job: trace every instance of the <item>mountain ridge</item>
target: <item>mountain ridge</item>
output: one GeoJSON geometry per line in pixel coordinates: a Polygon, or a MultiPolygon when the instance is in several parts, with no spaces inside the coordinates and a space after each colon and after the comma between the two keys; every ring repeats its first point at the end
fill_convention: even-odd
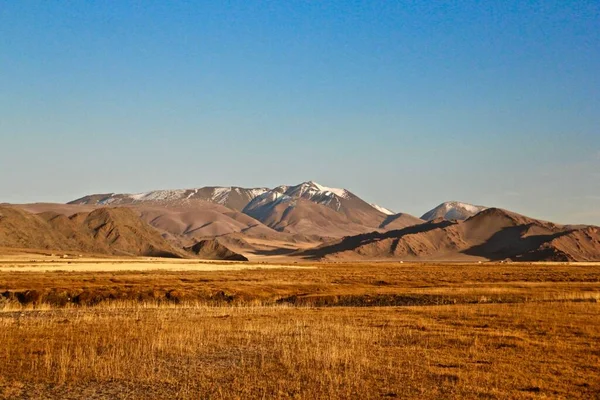
{"type": "Polygon", "coordinates": [[[467,203],[456,201],[447,201],[430,210],[421,216],[421,219],[429,221],[439,218],[443,218],[449,220],[464,220],[488,208],[484,206],[479,206],[467,203]]]}
{"type": "Polygon", "coordinates": [[[438,219],[421,224],[382,233],[376,232],[344,238],[335,242],[302,252],[302,256],[311,259],[343,260],[348,259],[387,259],[465,261],[487,260],[538,261],[600,261],[600,229],[593,226],[582,226],[559,225],[550,222],[533,219],[522,215],[498,208],[488,208],[465,220],[452,220],[438,219]]]}

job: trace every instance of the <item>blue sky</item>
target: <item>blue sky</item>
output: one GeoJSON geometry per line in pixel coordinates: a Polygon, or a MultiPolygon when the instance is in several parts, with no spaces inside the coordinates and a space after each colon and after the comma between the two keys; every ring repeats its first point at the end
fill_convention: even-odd
{"type": "Polygon", "coordinates": [[[313,180],[329,186],[345,187],[362,197],[392,209],[419,215],[445,200],[455,200],[507,208],[534,217],[563,222],[600,224],[600,3],[596,1],[290,1],[166,2],[150,1],[90,2],[0,1],[0,202],[66,201],[93,192],[130,192],[211,185],[270,186],[313,180]]]}

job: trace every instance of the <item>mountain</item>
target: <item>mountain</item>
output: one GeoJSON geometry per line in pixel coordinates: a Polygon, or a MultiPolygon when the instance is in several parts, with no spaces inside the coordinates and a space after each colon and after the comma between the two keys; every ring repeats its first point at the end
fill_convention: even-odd
{"type": "Polygon", "coordinates": [[[362,199],[345,189],[332,188],[321,185],[313,181],[309,181],[295,186],[280,186],[261,195],[252,200],[243,210],[245,214],[249,215],[275,230],[284,232],[317,234],[332,237],[371,231],[378,229],[382,222],[386,219],[387,215],[362,199]]]}
{"type": "Polygon", "coordinates": [[[367,203],[346,189],[332,188],[311,181],[292,186],[282,185],[273,189],[261,188],[248,189],[236,187],[208,187],[192,189],[160,190],[135,194],[92,194],[73,201],[69,205],[99,206],[130,206],[138,208],[142,218],[172,239],[182,237],[195,240],[243,232],[248,235],[272,236],[276,232],[295,235],[300,234],[328,237],[338,237],[376,230],[393,212],[383,207],[367,203]]]}
{"type": "Polygon", "coordinates": [[[200,200],[222,205],[235,210],[240,211],[254,198],[270,190],[266,188],[254,188],[248,189],[237,187],[202,187],[204,188],[189,189],[159,190],[134,194],[99,194],[89,195],[70,202],[67,204],[90,205],[114,205],[137,204],[147,202],[167,202],[183,200],[200,200]]]}
{"type": "Polygon", "coordinates": [[[487,207],[473,205],[471,204],[452,201],[443,203],[424,214],[421,218],[423,220],[429,221],[441,218],[448,220],[464,220],[486,209],[487,207]]]}
{"type": "Polygon", "coordinates": [[[386,208],[366,202],[346,189],[327,187],[312,180],[293,186],[283,185],[273,188],[206,187],[195,189],[161,190],[135,194],[97,194],[83,197],[66,205],[26,205],[20,206],[40,214],[38,219],[23,218],[24,231],[0,238],[6,242],[21,242],[33,246],[80,249],[87,252],[149,254],[155,251],[174,254],[205,240],[218,238],[220,243],[246,256],[286,256],[292,254],[310,258],[345,259],[376,259],[383,258],[429,260],[502,260],[506,258],[516,260],[593,260],[599,258],[598,231],[595,227],[562,226],[529,218],[509,211],[457,202],[447,202],[424,214],[421,219],[404,213],[395,214],[386,208]],[[119,233],[124,238],[112,237],[103,222],[96,227],[90,225],[90,218],[97,215],[99,207],[124,208],[130,211],[129,217],[113,215],[119,233]],[[139,242],[134,239],[143,228],[125,221],[132,217],[157,229],[161,242],[144,232],[139,242]],[[134,230],[126,230],[127,226],[135,226],[134,230]]]}
{"type": "Polygon", "coordinates": [[[373,260],[377,259],[467,261],[489,260],[542,261],[600,261],[600,227],[561,225],[535,219],[497,208],[488,208],[464,220],[448,220],[441,217],[428,222],[403,213],[387,216],[374,210],[378,217],[371,222],[380,224],[375,228],[367,225],[368,221],[354,222],[348,216],[357,210],[342,211],[347,204],[344,197],[332,208],[333,200],[323,205],[304,196],[308,191],[288,188],[267,192],[257,197],[246,207],[256,218],[224,206],[199,200],[180,200],[168,202],[145,202],[119,206],[80,205],[64,204],[0,205],[0,247],[112,255],[181,257],[193,253],[202,257],[238,257],[232,252],[255,256],[300,257],[308,259],[347,260],[373,260]],[[318,232],[310,235],[304,232],[318,232]]]}
{"type": "Polygon", "coordinates": [[[201,240],[214,238],[218,238],[221,243],[234,250],[246,254],[272,253],[274,247],[287,248],[291,252],[300,248],[312,247],[322,242],[323,238],[317,235],[306,235],[276,231],[250,216],[243,213],[221,205],[200,200],[185,199],[183,200],[139,202],[117,206],[41,203],[11,205],[34,214],[59,214],[65,217],[70,217],[76,214],[85,214],[100,208],[127,208],[131,210],[143,221],[158,231],[164,239],[168,240],[173,247],[178,248],[190,247],[201,240]]]}
{"type": "MultiPolygon", "coordinates": [[[[176,200],[168,203],[152,202],[132,203],[119,206],[132,209],[141,219],[159,231],[163,236],[173,240],[180,247],[188,246],[203,238],[213,237],[243,232],[250,236],[261,236],[278,233],[247,215],[224,206],[200,200],[176,200]]],[[[99,205],[59,204],[47,203],[13,205],[35,214],[51,212],[68,216],[82,212],[89,212],[104,206],[99,205]]]]}
{"type": "Polygon", "coordinates": [[[141,220],[131,209],[123,208],[101,208],[88,212],[77,213],[69,216],[50,211],[38,214],[32,214],[24,210],[14,207],[0,207],[0,247],[32,249],[41,249],[115,255],[181,257],[183,253],[172,246],[156,231],[141,220]]]}
{"type": "Polygon", "coordinates": [[[216,239],[210,240],[203,240],[185,249],[203,259],[237,261],[249,261],[246,257],[240,254],[234,252],[220,243],[216,239]]]}
{"type": "Polygon", "coordinates": [[[185,200],[172,202],[167,206],[159,204],[148,203],[136,204],[128,206],[136,211],[143,220],[163,234],[182,239],[186,246],[188,241],[195,242],[203,238],[217,237],[243,231],[248,236],[265,236],[274,235],[278,233],[251,217],[240,212],[224,206],[200,200],[185,200]]]}
{"type": "Polygon", "coordinates": [[[40,217],[19,209],[7,206],[0,206],[0,246],[12,248],[34,248],[45,249],[66,250],[72,247],[71,242],[60,232],[52,228],[46,219],[40,217]]]}
{"type": "Polygon", "coordinates": [[[118,254],[153,256],[181,256],[181,252],[175,249],[154,229],[139,219],[133,210],[126,208],[101,208],[84,215],[75,215],[72,220],[82,219],[82,230],[90,233],[95,241],[107,246],[109,253],[118,254]]]}
{"type": "Polygon", "coordinates": [[[353,203],[371,211],[374,210],[386,215],[393,215],[394,212],[375,204],[369,204],[360,199],[355,195],[345,189],[332,188],[321,185],[313,181],[309,181],[295,186],[282,185],[272,189],[264,188],[219,187],[219,186],[188,189],[158,190],[134,194],[119,194],[113,193],[88,195],[72,201],[67,204],[80,205],[109,205],[113,206],[146,203],[150,202],[166,204],[174,201],[191,200],[200,200],[222,205],[241,212],[253,199],[269,192],[281,193],[293,198],[303,198],[339,211],[353,203]]]}
{"type": "Polygon", "coordinates": [[[533,219],[501,209],[489,208],[463,221],[439,219],[393,231],[371,233],[347,237],[300,253],[304,257],[314,259],[377,259],[388,258],[412,260],[499,260],[509,259],[519,261],[600,261],[600,228],[588,226],[564,226],[533,219]]]}

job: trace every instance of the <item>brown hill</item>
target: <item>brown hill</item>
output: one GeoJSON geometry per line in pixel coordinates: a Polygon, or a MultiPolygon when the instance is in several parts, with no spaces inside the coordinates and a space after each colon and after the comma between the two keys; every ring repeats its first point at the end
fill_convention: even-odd
{"type": "Polygon", "coordinates": [[[337,212],[329,207],[301,198],[285,198],[285,201],[271,201],[264,203],[251,203],[244,209],[244,213],[251,216],[271,228],[280,232],[319,235],[325,237],[338,237],[371,231],[377,228],[366,226],[348,219],[347,215],[337,212]]]}
{"type": "Polygon", "coordinates": [[[522,255],[519,259],[525,261],[532,261],[542,259],[552,261],[600,261],[600,228],[591,226],[577,228],[556,234],[548,241],[543,242],[539,247],[522,255]]]}
{"type": "Polygon", "coordinates": [[[140,219],[132,209],[126,208],[101,208],[90,212],[83,222],[83,227],[89,231],[96,242],[107,245],[113,252],[118,253],[137,255],[168,257],[179,256],[182,254],[173,248],[159,233],[140,219]]]}
{"type": "Polygon", "coordinates": [[[243,261],[249,261],[246,257],[240,254],[234,252],[214,239],[202,240],[190,247],[186,248],[186,250],[198,256],[203,259],[216,260],[243,261]]]}
{"type": "Polygon", "coordinates": [[[163,206],[159,204],[143,204],[132,206],[143,220],[161,232],[173,235],[182,239],[185,244],[194,243],[200,239],[222,236],[238,232],[245,232],[248,236],[265,235],[277,235],[278,233],[250,216],[218,204],[197,200],[187,200],[163,206]]]}
{"type": "Polygon", "coordinates": [[[88,213],[83,212],[69,216],[50,211],[35,215],[14,207],[0,207],[0,247],[42,249],[116,255],[149,256],[181,257],[183,253],[175,249],[152,228],[143,222],[132,210],[125,208],[100,208],[88,213]]]}
{"type": "MultiPolygon", "coordinates": [[[[176,248],[189,247],[201,240],[218,237],[222,243],[238,252],[246,254],[269,255],[275,252],[274,247],[296,250],[307,245],[313,246],[324,240],[317,235],[307,235],[285,232],[279,232],[267,226],[250,216],[222,205],[200,200],[186,199],[182,200],[143,202],[121,206],[132,210],[145,222],[154,228],[176,248]]],[[[81,225],[89,212],[102,207],[97,205],[37,203],[10,206],[17,207],[35,213],[46,214],[50,217],[61,213],[68,220],[76,220],[81,225]]]]}
{"type": "MultiPolygon", "coordinates": [[[[161,201],[150,201],[126,204],[118,207],[125,207],[130,208],[146,222],[163,234],[181,239],[186,246],[191,244],[202,238],[221,236],[238,232],[244,232],[251,236],[256,235],[278,234],[276,232],[250,216],[222,205],[200,200],[185,199],[183,200],[161,201]]],[[[78,204],[33,203],[35,204],[20,204],[14,206],[33,213],[53,212],[59,214],[63,214],[69,217],[73,214],[92,211],[101,207],[116,207],[108,206],[78,204]]]]}
{"type": "Polygon", "coordinates": [[[397,230],[416,225],[424,223],[425,221],[421,219],[405,213],[397,213],[399,214],[390,215],[380,224],[379,228],[389,230],[397,230]]]}
{"type": "Polygon", "coordinates": [[[481,212],[465,221],[434,221],[394,231],[382,233],[377,232],[345,238],[340,241],[301,253],[307,258],[347,259],[361,258],[366,259],[393,258],[401,259],[476,260],[501,260],[505,259],[535,261],[581,261],[600,260],[600,235],[597,227],[573,227],[556,225],[548,222],[536,220],[504,210],[492,208],[481,212]]]}
{"type": "Polygon", "coordinates": [[[61,250],[68,250],[73,247],[71,241],[66,238],[60,232],[53,229],[51,225],[47,223],[45,219],[22,210],[10,207],[0,206],[0,246],[14,248],[29,248],[61,250]]]}

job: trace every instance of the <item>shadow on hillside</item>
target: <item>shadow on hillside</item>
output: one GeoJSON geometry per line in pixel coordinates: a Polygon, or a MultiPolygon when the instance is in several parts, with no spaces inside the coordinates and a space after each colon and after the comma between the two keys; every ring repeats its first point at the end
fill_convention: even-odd
{"type": "Polygon", "coordinates": [[[528,224],[504,228],[493,235],[484,243],[462,251],[463,254],[487,258],[493,261],[497,261],[507,259],[516,259],[524,261],[536,261],[552,255],[552,249],[539,249],[542,245],[555,239],[571,232],[570,230],[561,232],[543,235],[535,235],[523,237],[523,234],[535,224],[528,224]],[[548,255],[543,253],[548,251],[548,255]]]}
{"type": "Polygon", "coordinates": [[[298,250],[297,249],[275,248],[276,249],[267,250],[263,250],[257,249],[252,251],[252,254],[259,256],[286,256],[291,255],[298,252],[298,250]]]}
{"type": "Polygon", "coordinates": [[[339,241],[333,244],[327,244],[314,248],[296,254],[310,260],[318,259],[327,255],[335,253],[354,249],[360,246],[385,239],[394,238],[398,239],[405,235],[421,233],[436,229],[441,229],[456,224],[456,222],[444,220],[439,222],[429,222],[404,228],[399,230],[395,230],[381,233],[379,232],[374,232],[358,235],[345,237],[339,241]]]}

